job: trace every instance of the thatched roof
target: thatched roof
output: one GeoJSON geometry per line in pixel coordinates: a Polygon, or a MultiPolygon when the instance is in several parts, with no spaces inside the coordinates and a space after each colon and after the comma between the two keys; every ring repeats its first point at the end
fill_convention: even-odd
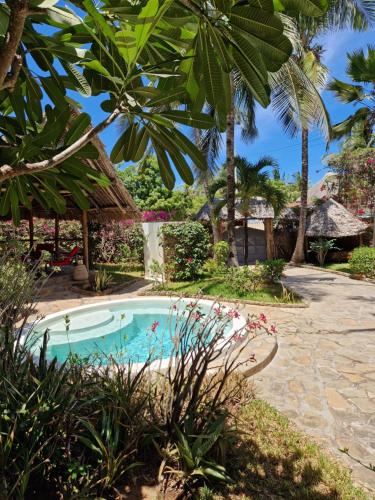
{"type": "Polygon", "coordinates": [[[365,232],[367,227],[366,224],[360,221],[356,218],[343,206],[332,199],[330,199],[323,204],[315,206],[311,213],[307,219],[306,236],[313,237],[318,237],[337,238],[355,236],[365,232]]]}
{"type": "MultiPolygon", "coordinates": [[[[252,198],[249,204],[249,215],[251,219],[274,219],[274,210],[272,206],[267,203],[264,199],[257,197],[256,198],[252,198]]],[[[209,212],[209,207],[207,202],[199,211],[195,216],[196,220],[203,221],[210,221],[209,212]]],[[[220,209],[219,216],[220,220],[226,221],[228,217],[227,207],[226,205],[220,209]]],[[[243,216],[239,210],[240,204],[239,200],[236,202],[235,217],[236,220],[242,220],[243,216]]],[[[214,199],[214,205],[216,206],[224,201],[220,199],[214,199]]]]}
{"type": "MultiPolygon", "coordinates": [[[[97,137],[90,141],[98,150],[99,155],[96,160],[88,159],[84,161],[92,168],[105,174],[111,183],[107,188],[99,187],[94,191],[87,194],[90,203],[90,207],[87,212],[88,217],[88,221],[105,223],[114,220],[132,219],[136,220],[140,219],[140,213],[131,196],[119,178],[112,164],[105,151],[104,143],[97,137]]],[[[67,220],[80,220],[82,211],[75,203],[71,195],[66,191],[60,191],[66,200],[67,209],[59,218],[67,220]]],[[[32,201],[32,210],[33,216],[47,219],[54,218],[56,214],[52,211],[47,211],[35,200],[32,201]]],[[[30,214],[29,210],[21,208],[21,218],[28,219],[30,214]]]]}
{"type": "Polygon", "coordinates": [[[279,221],[295,222],[299,222],[299,217],[298,213],[299,211],[299,207],[286,207],[280,211],[278,218],[279,221]]]}

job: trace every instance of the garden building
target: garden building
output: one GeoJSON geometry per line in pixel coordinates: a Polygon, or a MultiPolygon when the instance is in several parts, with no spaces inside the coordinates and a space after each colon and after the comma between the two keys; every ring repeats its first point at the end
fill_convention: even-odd
{"type": "MultiPolygon", "coordinates": [[[[248,240],[249,244],[249,263],[253,263],[257,260],[263,260],[267,258],[274,258],[273,221],[275,216],[273,207],[260,197],[255,197],[250,200],[248,212],[251,214],[247,221],[249,236],[248,240]]],[[[245,222],[244,217],[240,208],[240,202],[237,201],[235,211],[236,233],[236,239],[238,258],[240,265],[244,260],[244,226],[245,222]]],[[[222,238],[226,239],[226,222],[228,217],[227,208],[221,199],[214,199],[214,205],[217,209],[222,238]]],[[[196,220],[206,223],[210,223],[210,209],[207,202],[196,215],[196,220]]]]}
{"type": "Polygon", "coordinates": [[[34,217],[50,220],[55,219],[55,231],[54,241],[52,245],[55,260],[61,258],[59,250],[59,221],[64,220],[81,221],[82,227],[82,252],[84,264],[89,268],[89,236],[88,225],[93,222],[104,223],[116,220],[122,220],[126,219],[139,220],[141,215],[131,196],[119,178],[112,164],[105,151],[104,145],[98,137],[94,137],[91,142],[96,148],[98,152],[98,158],[85,160],[88,166],[102,173],[110,180],[110,184],[106,187],[99,186],[93,191],[85,195],[89,201],[90,207],[86,210],[81,210],[74,201],[71,195],[68,191],[60,190],[66,201],[66,210],[62,215],[57,214],[52,210],[47,210],[43,207],[34,199],[32,201],[32,206],[31,210],[21,206],[21,219],[29,221],[29,236],[30,248],[34,247],[34,217]]]}

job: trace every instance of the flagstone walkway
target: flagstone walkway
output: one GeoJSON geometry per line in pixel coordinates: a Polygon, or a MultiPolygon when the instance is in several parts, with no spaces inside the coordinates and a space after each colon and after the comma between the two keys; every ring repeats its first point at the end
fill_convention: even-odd
{"type": "Polygon", "coordinates": [[[340,452],[339,448],[348,448],[350,454],[367,465],[375,463],[375,285],[321,271],[302,268],[288,268],[285,284],[312,301],[308,309],[286,309],[256,308],[257,312],[263,311],[279,325],[279,351],[272,363],[255,377],[258,394],[291,419],[300,429],[313,436],[353,469],[353,478],[375,491],[375,473],[340,452]]]}
{"type": "MultiPolygon", "coordinates": [[[[340,452],[338,448],[348,448],[350,454],[365,464],[375,463],[375,285],[355,280],[323,271],[303,268],[288,268],[285,284],[311,301],[310,308],[298,309],[252,306],[242,307],[246,312],[258,314],[263,311],[279,327],[279,350],[271,364],[254,377],[258,395],[269,402],[294,422],[299,428],[319,441],[334,455],[353,469],[353,478],[375,492],[375,473],[340,452]]],[[[40,313],[47,314],[68,308],[109,299],[113,300],[136,294],[139,288],[148,282],[139,282],[126,289],[123,293],[106,297],[85,297],[73,293],[63,275],[44,290],[38,306],[40,313]]]]}

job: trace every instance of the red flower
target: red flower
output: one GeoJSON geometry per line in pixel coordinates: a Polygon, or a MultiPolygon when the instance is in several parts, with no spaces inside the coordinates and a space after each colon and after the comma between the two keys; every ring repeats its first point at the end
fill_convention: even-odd
{"type": "Polygon", "coordinates": [[[219,306],[220,307],[215,307],[213,310],[216,315],[216,316],[221,317],[223,313],[223,311],[221,307],[219,306]]]}
{"type": "Polygon", "coordinates": [[[195,312],[193,318],[194,316],[195,321],[200,321],[201,317],[202,319],[202,314],[198,311],[195,312]]]}
{"type": "Polygon", "coordinates": [[[236,318],[236,319],[240,317],[240,315],[238,311],[233,309],[231,309],[227,314],[229,318],[236,318]]]}
{"type": "Polygon", "coordinates": [[[159,322],[158,321],[154,321],[152,325],[151,326],[151,331],[154,332],[155,332],[158,326],[159,326],[159,322]]]}
{"type": "Polygon", "coordinates": [[[263,322],[263,323],[267,323],[267,319],[265,315],[262,313],[261,313],[259,317],[259,320],[263,322]]]}

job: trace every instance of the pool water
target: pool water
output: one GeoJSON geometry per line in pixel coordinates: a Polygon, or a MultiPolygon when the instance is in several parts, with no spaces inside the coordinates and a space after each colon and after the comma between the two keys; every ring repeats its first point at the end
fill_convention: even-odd
{"type": "MultiPolygon", "coordinates": [[[[39,337],[33,348],[36,353],[42,342],[42,334],[48,328],[49,338],[47,350],[48,360],[56,357],[58,362],[63,362],[71,355],[86,359],[95,364],[107,364],[111,358],[120,363],[130,362],[143,363],[149,358],[150,354],[153,359],[163,359],[169,357],[173,349],[173,343],[177,312],[173,310],[172,305],[177,301],[172,299],[129,299],[118,302],[111,302],[90,306],[53,315],[40,322],[37,326],[36,330],[39,337]]],[[[206,301],[199,302],[200,311],[205,315],[211,311],[212,304],[206,301]]],[[[179,301],[177,308],[180,314],[185,310],[187,301],[179,301]]],[[[228,334],[233,326],[231,321],[227,326],[228,334]]]]}

